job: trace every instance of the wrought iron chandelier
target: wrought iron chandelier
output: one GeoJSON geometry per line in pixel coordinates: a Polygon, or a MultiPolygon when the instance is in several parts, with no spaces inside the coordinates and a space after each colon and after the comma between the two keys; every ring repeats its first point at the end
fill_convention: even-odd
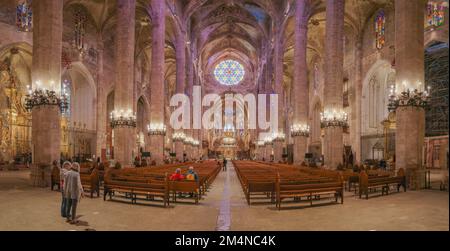
{"type": "Polygon", "coordinates": [[[329,110],[325,110],[324,112],[320,114],[321,116],[321,128],[336,127],[348,128],[348,116],[346,112],[341,111],[339,112],[335,110],[331,111],[329,110]]]}
{"type": "Polygon", "coordinates": [[[118,111],[115,110],[111,112],[110,117],[110,124],[112,128],[125,127],[136,127],[136,116],[135,112],[134,115],[131,109],[130,109],[126,111],[122,110],[118,111]]]}
{"type": "Polygon", "coordinates": [[[285,139],[286,138],[284,133],[282,132],[278,132],[274,133],[272,137],[272,141],[277,142],[283,142],[285,139]]]}
{"type": "Polygon", "coordinates": [[[158,135],[165,136],[166,134],[166,126],[164,124],[160,123],[151,123],[147,126],[148,128],[148,135],[158,135]]]}
{"type": "Polygon", "coordinates": [[[174,133],[172,136],[173,143],[174,142],[184,142],[185,138],[186,140],[186,135],[182,132],[177,132],[179,133],[174,133]]]}
{"type": "MultiPolygon", "coordinates": [[[[59,107],[63,114],[68,108],[68,94],[64,86],[60,95],[59,95],[53,90],[49,90],[41,87],[40,81],[35,83],[37,87],[33,90],[28,84],[27,86],[28,92],[25,97],[25,107],[28,111],[32,111],[33,108],[45,105],[54,105],[59,107]]],[[[53,80],[51,83],[51,86],[54,86],[53,80]]]]}
{"type": "Polygon", "coordinates": [[[309,125],[305,124],[293,124],[290,129],[292,138],[293,137],[300,137],[298,136],[305,137],[309,137],[310,132],[310,128],[309,125]]]}
{"type": "MultiPolygon", "coordinates": [[[[399,107],[404,107],[409,106],[421,108],[425,108],[429,103],[430,93],[431,88],[432,87],[428,86],[426,91],[420,91],[416,89],[407,89],[407,88],[398,95],[396,93],[396,88],[393,84],[390,89],[389,101],[388,106],[388,110],[391,112],[395,111],[399,107]]],[[[403,84],[406,86],[406,83],[403,84]]]]}

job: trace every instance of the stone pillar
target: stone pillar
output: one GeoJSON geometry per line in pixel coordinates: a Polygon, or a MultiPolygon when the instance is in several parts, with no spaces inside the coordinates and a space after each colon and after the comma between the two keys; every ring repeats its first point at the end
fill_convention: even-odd
{"type": "MultiPolygon", "coordinates": [[[[331,114],[335,112],[339,113],[343,112],[343,47],[344,25],[344,0],[326,0],[326,23],[325,46],[325,62],[324,69],[325,77],[324,100],[324,112],[331,114]]],[[[339,164],[343,162],[343,127],[334,126],[325,128],[324,145],[324,156],[325,164],[328,168],[335,169],[339,164]]]]}
{"type": "MultiPolygon", "coordinates": [[[[54,90],[58,96],[61,90],[61,64],[62,44],[63,14],[63,1],[43,0],[33,2],[33,15],[34,21],[33,42],[32,77],[32,89],[54,90]]],[[[45,186],[49,185],[50,174],[49,170],[51,166],[52,161],[60,159],[61,137],[61,114],[59,106],[53,105],[40,105],[32,109],[32,147],[33,161],[34,165],[31,174],[31,184],[39,186],[45,186]]]]}
{"type": "MultiPolygon", "coordinates": [[[[150,123],[159,124],[164,123],[164,70],[165,58],[164,54],[165,40],[165,0],[151,0],[151,5],[153,10],[152,23],[152,47],[151,80],[150,84],[151,88],[151,102],[150,123]]],[[[152,155],[152,159],[155,160],[156,164],[160,164],[163,162],[164,154],[164,135],[152,135],[150,138],[150,150],[152,155]]]]}
{"type": "MultiPolygon", "coordinates": [[[[293,124],[296,128],[306,126],[308,123],[308,104],[309,100],[308,89],[308,80],[307,59],[306,55],[307,51],[307,42],[308,24],[309,14],[308,16],[309,1],[301,0],[296,0],[295,25],[294,63],[293,78],[293,94],[295,98],[293,100],[293,124]]],[[[296,135],[294,138],[293,152],[294,158],[294,164],[301,164],[304,160],[305,153],[307,152],[307,135],[296,135]]]]}
{"type": "Polygon", "coordinates": [[[352,95],[350,95],[351,114],[350,121],[350,138],[352,149],[354,153],[354,163],[359,165],[361,161],[361,111],[362,84],[363,81],[362,76],[362,60],[363,56],[362,49],[362,37],[359,37],[355,47],[355,64],[353,78],[353,87],[351,91],[352,95]]]}
{"type": "MultiPolygon", "coordinates": [[[[176,36],[176,43],[175,47],[176,53],[176,93],[185,93],[186,81],[186,52],[185,48],[186,44],[185,33],[180,31],[176,36]]],[[[182,141],[175,142],[175,146],[176,158],[183,161],[183,155],[184,147],[182,141]]],[[[178,130],[175,132],[179,133],[183,132],[183,130],[178,130]]]]}
{"type": "MultiPolygon", "coordinates": [[[[283,48],[283,38],[282,40],[283,34],[279,31],[282,34],[278,34],[275,45],[274,52],[274,77],[275,93],[278,94],[278,128],[273,128],[274,132],[281,133],[285,133],[284,129],[285,127],[284,95],[283,78],[284,73],[283,72],[283,57],[284,53],[283,48]]],[[[283,149],[286,145],[285,140],[275,140],[273,145],[274,155],[274,162],[277,163],[283,160],[282,156],[283,152],[283,149]]]]}
{"type": "Polygon", "coordinates": [[[104,47],[103,39],[100,33],[97,38],[97,50],[98,54],[97,59],[97,103],[96,101],[97,109],[97,115],[96,130],[97,134],[96,139],[96,156],[101,158],[102,161],[106,160],[106,135],[107,125],[107,94],[104,87],[105,84],[104,79],[104,63],[103,59],[104,47]]]}
{"type": "MultiPolygon", "coordinates": [[[[424,14],[423,16],[424,5],[423,1],[396,0],[395,3],[395,57],[396,79],[396,92],[399,93],[407,89],[416,89],[420,91],[424,91],[424,14]]],[[[424,141],[425,127],[425,112],[423,108],[408,106],[404,106],[396,109],[396,168],[404,168],[407,174],[411,174],[410,187],[417,190],[423,186],[423,177],[416,171],[423,168],[422,163],[422,153],[424,141]]]]}
{"type": "MultiPolygon", "coordinates": [[[[134,56],[135,34],[135,8],[136,4],[135,0],[117,0],[117,31],[115,61],[115,69],[116,75],[114,99],[114,111],[122,111],[134,110],[134,56]]],[[[135,131],[135,127],[130,126],[114,127],[114,158],[124,166],[132,165],[133,161],[133,150],[135,146],[136,135],[135,131]]]]}

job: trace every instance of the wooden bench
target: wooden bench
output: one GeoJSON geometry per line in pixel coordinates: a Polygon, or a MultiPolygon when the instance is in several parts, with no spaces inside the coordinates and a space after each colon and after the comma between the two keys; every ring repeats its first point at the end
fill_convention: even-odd
{"type": "Polygon", "coordinates": [[[361,198],[363,193],[368,200],[369,191],[375,190],[381,188],[382,196],[386,194],[387,195],[389,194],[389,190],[392,185],[396,186],[398,192],[400,191],[400,187],[403,187],[405,193],[406,191],[406,177],[404,171],[404,169],[400,168],[395,177],[375,176],[370,176],[364,171],[361,172],[359,178],[359,197],[361,198]]]}
{"type": "Polygon", "coordinates": [[[163,182],[156,180],[150,180],[150,179],[145,182],[141,180],[134,180],[131,178],[125,181],[123,180],[115,180],[105,176],[104,191],[104,201],[107,195],[112,200],[112,196],[116,193],[124,193],[126,198],[130,198],[132,204],[136,204],[139,195],[141,196],[145,196],[147,200],[154,200],[154,197],[158,197],[162,198],[165,207],[169,206],[169,188],[167,176],[163,182]]]}
{"type": "Polygon", "coordinates": [[[100,187],[99,172],[97,168],[92,169],[94,170],[90,170],[90,173],[86,173],[86,171],[81,172],[80,175],[82,185],[85,192],[90,192],[90,197],[93,198],[93,193],[95,192],[98,198],[100,195],[100,187]]]}
{"type": "Polygon", "coordinates": [[[303,183],[297,184],[292,182],[286,183],[281,180],[279,176],[278,177],[275,185],[276,189],[276,207],[280,210],[283,199],[291,198],[300,200],[303,196],[308,198],[312,207],[313,203],[313,197],[320,198],[321,195],[333,194],[337,203],[339,196],[341,200],[342,205],[344,201],[344,183],[341,181],[332,182],[328,181],[324,182],[310,183],[311,181],[307,183],[303,183]]]}
{"type": "Polygon", "coordinates": [[[174,202],[176,202],[177,197],[177,193],[192,193],[195,201],[195,204],[198,204],[199,200],[201,197],[200,186],[198,181],[169,181],[169,190],[172,194],[173,203],[174,202]]]}

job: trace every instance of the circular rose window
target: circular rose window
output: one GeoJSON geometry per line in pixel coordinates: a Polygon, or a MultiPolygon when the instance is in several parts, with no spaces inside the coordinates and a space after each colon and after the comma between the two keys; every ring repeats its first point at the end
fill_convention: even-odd
{"type": "Polygon", "coordinates": [[[215,79],[223,85],[237,85],[243,80],[245,73],[244,67],[238,62],[234,60],[224,60],[219,63],[215,68],[214,73],[215,79]]]}

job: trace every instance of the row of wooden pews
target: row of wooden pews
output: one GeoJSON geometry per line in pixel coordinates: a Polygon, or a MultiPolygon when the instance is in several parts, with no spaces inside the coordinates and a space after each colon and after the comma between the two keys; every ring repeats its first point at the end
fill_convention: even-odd
{"type": "Polygon", "coordinates": [[[134,204],[139,200],[156,201],[155,198],[160,198],[163,203],[164,207],[169,206],[171,198],[174,203],[181,194],[190,194],[197,205],[201,198],[206,192],[220,171],[220,168],[215,161],[205,161],[200,163],[169,164],[158,166],[135,168],[126,168],[117,170],[113,169],[108,169],[105,174],[104,181],[104,201],[108,195],[110,199],[117,194],[122,194],[134,204]],[[180,181],[169,181],[169,175],[173,173],[179,167],[184,175],[187,171],[189,166],[193,166],[198,176],[198,181],[190,181],[186,180],[180,181]]]}
{"type": "Polygon", "coordinates": [[[295,202],[303,201],[304,198],[312,204],[314,200],[320,200],[321,196],[332,194],[336,202],[340,199],[343,204],[344,186],[343,181],[339,173],[335,171],[321,170],[316,170],[309,168],[300,168],[295,166],[283,164],[274,164],[258,162],[244,161],[235,161],[234,164],[238,178],[240,181],[249,206],[254,195],[264,195],[269,199],[271,203],[275,203],[277,208],[281,210],[281,203],[288,198],[295,202]]]}

